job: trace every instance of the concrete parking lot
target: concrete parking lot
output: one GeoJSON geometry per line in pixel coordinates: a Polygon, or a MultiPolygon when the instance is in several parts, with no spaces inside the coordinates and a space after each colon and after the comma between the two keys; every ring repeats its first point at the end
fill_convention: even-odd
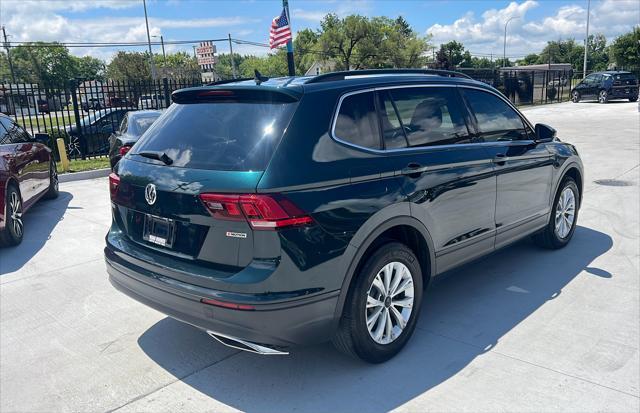
{"type": "Polygon", "coordinates": [[[0,411],[229,411],[376,412],[391,411],[638,411],[640,407],[640,281],[640,122],[637,103],[622,102],[603,105],[592,103],[567,103],[524,109],[530,120],[556,126],[560,138],[575,143],[586,166],[584,202],[573,242],[561,251],[545,251],[526,240],[456,271],[429,290],[414,337],[398,357],[383,365],[370,366],[337,353],[329,343],[296,350],[289,356],[260,356],[225,348],[198,330],[173,320],[122,295],[109,285],[102,256],[103,239],[111,219],[106,178],[62,184],[60,199],[38,203],[25,218],[26,238],[20,247],[0,250],[0,411]]]}

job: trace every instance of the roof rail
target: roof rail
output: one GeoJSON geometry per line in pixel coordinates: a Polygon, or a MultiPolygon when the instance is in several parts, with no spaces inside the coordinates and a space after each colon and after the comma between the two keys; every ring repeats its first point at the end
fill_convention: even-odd
{"type": "Polygon", "coordinates": [[[435,75],[447,77],[455,77],[471,79],[471,77],[463,73],[454,71],[430,69],[369,69],[365,70],[356,70],[332,72],[315,76],[304,83],[307,84],[343,80],[350,76],[386,75],[393,75],[398,74],[407,75],[411,74],[422,75],[435,75]]]}

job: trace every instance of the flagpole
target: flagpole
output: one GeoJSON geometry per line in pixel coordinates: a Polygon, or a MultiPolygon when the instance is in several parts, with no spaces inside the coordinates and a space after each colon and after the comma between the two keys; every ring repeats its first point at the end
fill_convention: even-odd
{"type": "Polygon", "coordinates": [[[288,72],[289,76],[295,76],[295,70],[293,42],[293,33],[290,16],[288,4],[288,0],[283,0],[283,7],[285,11],[289,25],[291,31],[292,37],[287,43],[287,58],[288,72]]]}

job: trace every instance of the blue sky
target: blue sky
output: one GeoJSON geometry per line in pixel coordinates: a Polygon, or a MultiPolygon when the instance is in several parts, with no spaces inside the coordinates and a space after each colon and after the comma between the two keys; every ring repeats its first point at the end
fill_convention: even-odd
{"type": "MultiPolygon", "coordinates": [[[[513,17],[509,27],[507,54],[515,57],[538,51],[550,40],[573,38],[581,42],[584,38],[587,0],[525,0],[517,1],[489,0],[377,1],[373,0],[341,1],[290,0],[291,18],[294,30],[319,27],[319,21],[326,13],[333,12],[341,16],[356,13],[368,16],[382,15],[392,17],[403,15],[420,35],[430,36],[434,45],[451,40],[461,41],[474,54],[502,53],[504,22],[513,17]]],[[[64,1],[12,0],[0,0],[0,24],[5,25],[12,41],[115,42],[134,42],[146,40],[142,0],[68,0],[64,1]]],[[[267,42],[270,21],[282,9],[280,0],[147,0],[152,35],[162,34],[166,41],[221,38],[231,33],[233,37],[258,42],[267,42]]],[[[640,23],[640,0],[592,0],[591,15],[591,33],[601,32],[611,39],[640,23]]],[[[97,48],[71,49],[77,55],[91,55],[107,59],[114,53],[115,49],[97,48]]],[[[246,45],[234,46],[234,50],[242,53],[265,54],[269,49],[246,45]]],[[[168,45],[167,50],[192,50],[190,45],[168,45]]],[[[218,43],[218,51],[228,51],[227,43],[218,43]]]]}

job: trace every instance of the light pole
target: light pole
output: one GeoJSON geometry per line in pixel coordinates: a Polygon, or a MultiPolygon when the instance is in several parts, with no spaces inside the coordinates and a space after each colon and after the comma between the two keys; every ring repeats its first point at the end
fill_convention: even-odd
{"type": "Polygon", "coordinates": [[[583,79],[586,77],[587,65],[588,45],[589,43],[589,29],[590,7],[590,0],[588,0],[587,17],[586,26],[586,30],[585,47],[584,51],[583,70],[583,79]]]}
{"type": "Polygon", "coordinates": [[[152,78],[154,80],[156,80],[156,69],[153,57],[153,54],[151,46],[151,40],[149,29],[147,12],[146,5],[146,0],[143,0],[143,3],[145,18],[146,29],[148,41],[148,47],[150,55],[150,62],[151,66],[152,78]]]}
{"type": "Polygon", "coordinates": [[[166,56],[164,44],[163,37],[162,35],[158,36],[150,36],[153,38],[160,38],[161,45],[162,49],[163,59],[163,64],[166,68],[166,56]]]}
{"type": "Polygon", "coordinates": [[[507,29],[508,23],[512,20],[516,18],[516,16],[511,16],[506,22],[504,28],[504,34],[503,53],[503,67],[506,67],[506,52],[507,34],[507,29]]]}

